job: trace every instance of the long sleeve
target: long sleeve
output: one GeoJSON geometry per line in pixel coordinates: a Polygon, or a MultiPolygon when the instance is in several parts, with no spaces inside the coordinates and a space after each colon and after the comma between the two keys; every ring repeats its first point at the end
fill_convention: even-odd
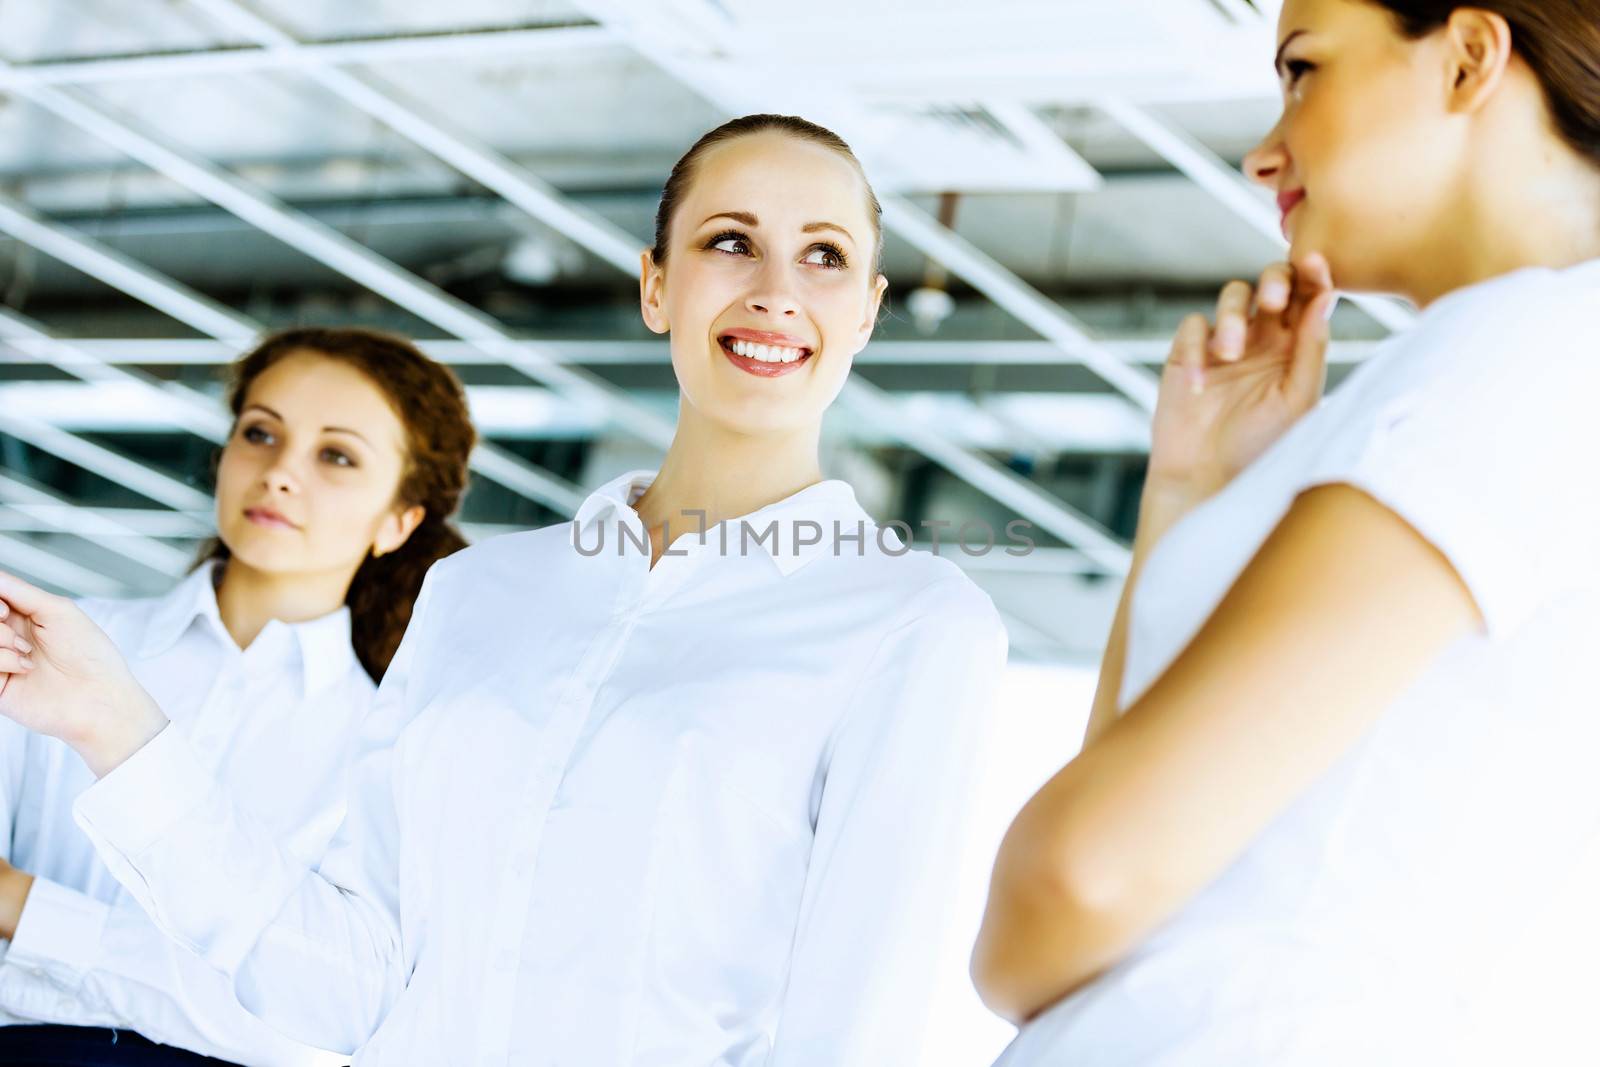
{"type": "Polygon", "coordinates": [[[310,1045],[351,1052],[372,1036],[405,984],[398,900],[400,831],[394,800],[393,766],[400,733],[416,710],[407,692],[430,587],[426,582],[409,627],[363,727],[350,774],[351,788],[346,818],[319,867],[313,871],[278,845],[273,836],[234,803],[227,790],[208,773],[180,731],[169,728],[79,797],[74,813],[107,866],[163,930],[231,977],[240,1003],[280,1031],[310,1045]]]}
{"type": "Polygon", "coordinates": [[[939,580],[924,593],[929,605],[884,637],[844,715],[829,754],[787,989],[770,1067],[870,1067],[917,1062],[960,868],[975,774],[989,725],[991,702],[1006,660],[1006,633],[992,604],[978,588],[960,576],[939,580]]]}
{"type": "Polygon", "coordinates": [[[219,1014],[219,1006],[232,1000],[231,984],[226,976],[170,938],[132,901],[124,898],[112,904],[47,879],[36,878],[15,937],[0,969],[0,1008],[12,1016],[32,1021],[128,1028],[159,1042],[192,1049],[255,1067],[301,1067],[330,1061],[328,1056],[271,1032],[236,1005],[237,1020],[219,1014]]]}

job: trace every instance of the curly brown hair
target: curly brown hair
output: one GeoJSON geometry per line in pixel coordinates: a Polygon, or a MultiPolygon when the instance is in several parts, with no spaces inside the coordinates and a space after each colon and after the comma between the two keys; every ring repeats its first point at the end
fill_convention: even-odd
{"type": "MultiPolygon", "coordinates": [[[[468,484],[468,461],[477,438],[461,383],[450,370],[425,356],[415,345],[401,336],[360,328],[301,327],[272,333],[234,363],[226,402],[237,419],[253,383],[266,370],[288,355],[306,351],[353,366],[381,390],[401,420],[407,440],[407,457],[396,498],[403,507],[422,505],[426,516],[399,549],[378,557],[368,555],[356,572],[344,599],[351,612],[352,644],[360,662],[374,681],[380,680],[398,648],[426,573],[434,562],[468,545],[451,522],[468,484]]],[[[229,558],[228,548],[215,539],[202,548],[198,563],[229,558]]]]}

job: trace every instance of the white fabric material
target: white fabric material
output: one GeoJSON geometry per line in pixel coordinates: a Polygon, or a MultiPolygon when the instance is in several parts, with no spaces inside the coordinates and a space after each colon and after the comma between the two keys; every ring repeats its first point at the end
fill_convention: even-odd
{"type": "Polygon", "coordinates": [[[1473,990],[1600,826],[1600,795],[1593,768],[1600,749],[1600,687],[1592,663],[1600,638],[1600,484],[1593,463],[1593,407],[1600,394],[1600,260],[1562,271],[1527,269],[1459,291],[1430,306],[1413,329],[1383,344],[1346,384],[1225,490],[1179,523],[1153,552],[1134,596],[1122,707],[1146,690],[1187,645],[1301,491],[1329,482],[1355,485],[1394,511],[1443,552],[1468,585],[1487,621],[1487,635],[1470,635],[1443,653],[1352,750],[1269,826],[1236,863],[1126,959],[1026,1027],[1000,1063],[1005,1067],[1163,1065],[1228,1067],[1513,1062],[1480,1038],[1497,1006],[1472,1003],[1473,990]]]}
{"type": "MultiPolygon", "coordinates": [[[[43,1022],[131,1029],[159,1042],[248,1065],[297,1067],[328,1061],[314,1049],[286,1038],[243,1009],[225,975],[163,934],[113,876],[73,818],[73,800],[95,780],[80,758],[60,741],[25,733],[7,720],[0,740],[0,804],[10,861],[36,878],[0,970],[0,1023],[43,1022]]],[[[303,624],[270,623],[242,653],[221,624],[213,586],[213,566],[207,564],[163,597],[124,601],[85,601],[81,605],[123,651],[135,676],[173,720],[168,733],[186,739],[206,777],[226,782],[231,794],[281,849],[310,863],[323,853],[343,818],[347,768],[362,720],[374,702],[375,688],[351,649],[348,609],[303,624]]]]}
{"type": "Polygon", "coordinates": [[[520,1067],[873,1067],[915,1060],[964,835],[967,792],[987,726],[986,705],[1004,666],[1007,638],[992,602],[951,563],[880,536],[846,483],[826,480],[746,517],[756,535],[776,521],[776,537],[744,544],[738,522],[680,535],[651,569],[643,523],[631,505],[653,475],[640,470],[592,493],[572,522],[489,540],[434,567],[368,726],[346,824],[317,874],[274,844],[208,780],[183,735],[168,730],[80,799],[79,814],[119,876],[169,929],[236,977],[241,1000],[290,1033],[356,1054],[357,1064],[516,1064],[520,1067]]]}

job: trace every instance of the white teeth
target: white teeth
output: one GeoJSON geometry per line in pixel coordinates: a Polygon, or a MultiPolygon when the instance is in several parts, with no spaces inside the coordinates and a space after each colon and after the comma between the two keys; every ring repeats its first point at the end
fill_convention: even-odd
{"type": "Polygon", "coordinates": [[[729,341],[729,348],[736,355],[768,363],[793,363],[802,357],[803,349],[764,345],[748,341],[734,339],[729,341]]]}

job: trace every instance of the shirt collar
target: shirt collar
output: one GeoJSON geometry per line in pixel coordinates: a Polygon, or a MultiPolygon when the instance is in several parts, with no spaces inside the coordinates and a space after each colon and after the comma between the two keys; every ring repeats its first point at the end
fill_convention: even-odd
{"type": "MultiPolygon", "coordinates": [[[[230,650],[237,650],[221,619],[214,585],[218,561],[210,560],[200,566],[161,599],[147,627],[137,653],[147,660],[170,650],[196,622],[209,628],[214,638],[230,650]]],[[[357,661],[351,642],[351,618],[349,608],[344,606],[318,619],[289,624],[273,619],[256,639],[271,642],[275,636],[268,631],[281,627],[288,629],[298,656],[303,695],[312,695],[341,679],[357,661]]]]}
{"type": "Polygon", "coordinates": [[[204,619],[214,626],[217,633],[225,635],[226,631],[221,622],[213,583],[217,560],[204,562],[168,593],[162,596],[145,630],[138,652],[141,658],[150,658],[165,653],[184,635],[196,620],[204,619]]]}
{"type": "MultiPolygon", "coordinates": [[[[729,552],[735,552],[741,535],[740,521],[748,523],[752,531],[747,541],[762,547],[785,578],[811,561],[834,551],[834,523],[838,522],[841,534],[852,538],[859,532],[863,539],[875,537],[873,520],[861,507],[850,484],[838,479],[825,479],[747,515],[730,519],[729,552]],[[816,522],[822,534],[815,544],[800,544],[795,532],[798,522],[816,522]],[[758,537],[775,521],[777,536],[758,537]]],[[[613,516],[638,518],[631,505],[655,479],[657,472],[642,468],[622,474],[594,490],[581,504],[571,523],[573,544],[595,522],[613,516]]],[[[707,542],[718,543],[710,529],[706,533],[707,542]]],[[[816,532],[807,528],[807,539],[816,532]]]]}

